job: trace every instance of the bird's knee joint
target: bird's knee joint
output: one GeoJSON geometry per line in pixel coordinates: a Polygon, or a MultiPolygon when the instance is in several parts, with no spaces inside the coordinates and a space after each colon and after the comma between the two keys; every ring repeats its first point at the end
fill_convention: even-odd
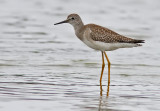
{"type": "Polygon", "coordinates": [[[102,67],[105,67],[105,64],[103,62],[102,67]]]}

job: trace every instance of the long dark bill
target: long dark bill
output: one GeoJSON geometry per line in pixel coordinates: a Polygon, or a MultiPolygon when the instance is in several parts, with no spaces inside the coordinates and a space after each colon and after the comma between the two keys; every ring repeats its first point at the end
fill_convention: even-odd
{"type": "Polygon", "coordinates": [[[68,19],[63,21],[53,24],[56,25],[64,23],[67,23],[68,21],[68,19]]]}

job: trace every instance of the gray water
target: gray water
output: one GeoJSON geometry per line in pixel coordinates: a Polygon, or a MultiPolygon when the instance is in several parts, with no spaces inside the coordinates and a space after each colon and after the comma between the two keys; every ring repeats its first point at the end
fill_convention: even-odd
{"type": "Polygon", "coordinates": [[[36,0],[0,0],[0,111],[156,111],[160,111],[160,48],[160,1],[158,0],[104,0],[100,2],[99,0],[36,0]],[[109,97],[106,97],[107,89],[107,64],[103,78],[103,94],[101,97],[100,94],[99,79],[101,70],[101,53],[89,48],[76,38],[72,26],[66,24],[55,26],[53,24],[65,19],[69,13],[78,13],[82,18],[85,23],[95,23],[109,28],[123,35],[138,39],[144,39],[145,43],[142,47],[126,49],[120,49],[115,51],[107,52],[109,58],[111,62],[111,80],[109,97]]]}

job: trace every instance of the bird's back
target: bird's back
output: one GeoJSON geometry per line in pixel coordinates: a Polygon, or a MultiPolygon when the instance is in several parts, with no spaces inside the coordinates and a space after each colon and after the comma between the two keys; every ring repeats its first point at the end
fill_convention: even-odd
{"type": "Polygon", "coordinates": [[[94,41],[98,41],[108,43],[144,43],[144,40],[138,40],[126,37],[119,34],[109,29],[98,25],[92,24],[89,24],[85,25],[85,27],[90,29],[90,36],[94,41]]]}

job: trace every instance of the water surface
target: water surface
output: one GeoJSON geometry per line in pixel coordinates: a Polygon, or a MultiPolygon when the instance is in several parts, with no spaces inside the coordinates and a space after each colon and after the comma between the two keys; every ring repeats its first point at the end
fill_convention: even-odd
{"type": "Polygon", "coordinates": [[[108,0],[102,2],[94,0],[83,1],[79,0],[49,0],[45,1],[41,0],[0,0],[0,54],[0,111],[17,111],[21,110],[26,111],[55,111],[109,111],[159,111],[160,97],[160,61],[160,49],[159,51],[160,37],[159,29],[160,23],[160,9],[158,0],[151,1],[149,0],[128,0],[124,1],[108,0]],[[109,97],[106,97],[107,87],[107,68],[105,69],[103,79],[103,96],[100,96],[99,80],[101,68],[101,53],[93,50],[85,46],[82,42],[77,39],[71,26],[66,24],[57,26],[52,25],[55,23],[65,19],[67,15],[74,12],[79,13],[85,23],[94,23],[102,25],[111,29],[123,35],[138,39],[144,39],[146,42],[143,47],[127,49],[121,49],[107,53],[112,64],[111,67],[111,81],[109,97]]]}

